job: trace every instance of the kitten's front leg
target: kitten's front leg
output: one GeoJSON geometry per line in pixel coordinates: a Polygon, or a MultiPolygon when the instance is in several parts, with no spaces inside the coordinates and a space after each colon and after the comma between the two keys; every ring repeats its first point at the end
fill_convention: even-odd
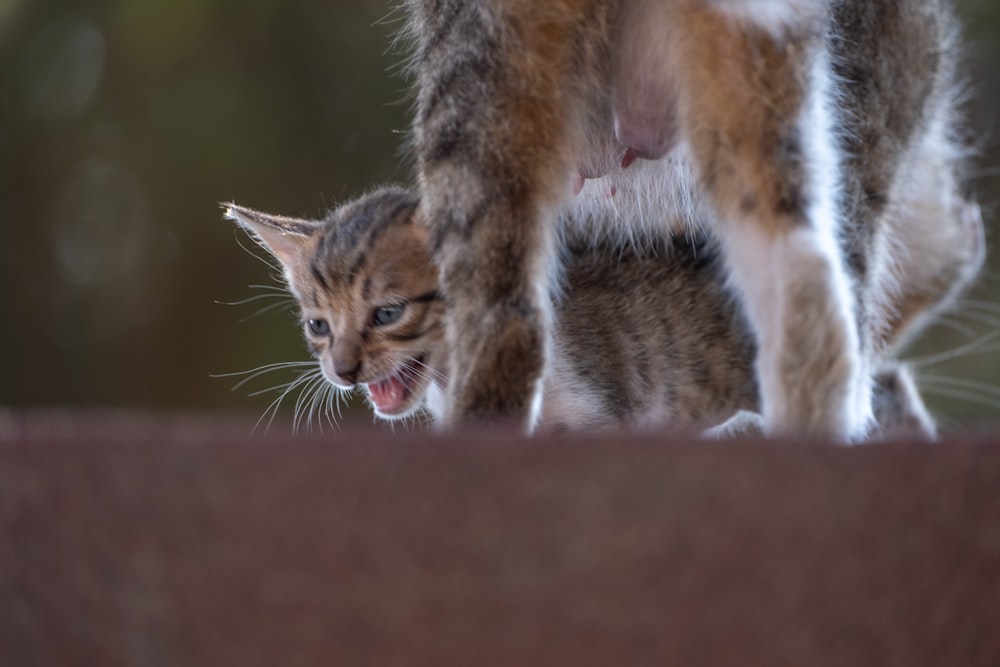
{"type": "Polygon", "coordinates": [[[569,26],[523,16],[504,16],[518,8],[502,4],[454,2],[413,4],[420,37],[416,58],[419,74],[417,115],[414,126],[423,216],[432,226],[432,243],[448,308],[447,334],[451,352],[446,425],[507,420],[531,431],[539,414],[550,332],[548,270],[555,260],[553,208],[557,194],[565,190],[568,170],[564,73],[568,70],[569,26]]]}
{"type": "Polygon", "coordinates": [[[838,240],[840,229],[837,195],[839,163],[832,129],[822,3],[787,3],[796,7],[774,24],[757,23],[749,2],[709,3],[693,0],[674,16],[674,64],[679,86],[683,134],[689,139],[701,180],[719,216],[718,226],[733,284],[737,287],[759,341],[757,367],[768,433],[813,434],[851,441],[866,436],[871,424],[870,385],[857,322],[858,303],[838,240]]]}

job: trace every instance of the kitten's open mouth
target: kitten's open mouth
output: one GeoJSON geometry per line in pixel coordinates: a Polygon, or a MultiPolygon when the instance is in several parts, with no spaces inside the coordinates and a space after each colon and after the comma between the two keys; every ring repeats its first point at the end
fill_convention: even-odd
{"type": "Polygon", "coordinates": [[[366,389],[371,400],[378,412],[387,415],[395,415],[403,412],[410,407],[412,394],[420,376],[419,368],[423,363],[422,355],[413,362],[405,364],[398,369],[393,375],[378,381],[365,384],[366,389]]]}

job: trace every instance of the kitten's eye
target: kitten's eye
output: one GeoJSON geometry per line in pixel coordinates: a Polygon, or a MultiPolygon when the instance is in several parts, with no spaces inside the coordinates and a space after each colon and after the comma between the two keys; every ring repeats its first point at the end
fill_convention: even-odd
{"type": "Polygon", "coordinates": [[[307,325],[309,330],[313,335],[321,337],[330,335],[330,328],[328,322],[323,319],[309,319],[307,325]]]}
{"type": "Polygon", "coordinates": [[[404,310],[404,305],[392,305],[377,308],[374,312],[373,319],[374,326],[382,326],[391,324],[399,320],[404,310]]]}

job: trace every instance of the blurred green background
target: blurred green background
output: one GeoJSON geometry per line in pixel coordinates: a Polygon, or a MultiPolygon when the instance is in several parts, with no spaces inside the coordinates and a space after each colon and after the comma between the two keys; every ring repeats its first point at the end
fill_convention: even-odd
{"type": "MultiPolygon", "coordinates": [[[[394,1],[238,0],[0,0],[0,314],[0,406],[110,406],[197,410],[241,408],[259,414],[277,396],[249,393],[291,380],[289,372],[272,372],[231,391],[239,377],[211,378],[212,374],[245,371],[266,363],[307,359],[293,313],[285,307],[254,314],[277,301],[265,298],[237,305],[223,305],[268,293],[251,285],[273,284],[272,271],[241,248],[253,246],[222,217],[218,202],[231,200],[265,210],[312,217],[380,182],[409,180],[411,169],[402,147],[407,126],[406,82],[396,71],[403,56],[391,50],[394,1]]],[[[975,424],[1000,417],[1000,340],[991,337],[1000,319],[996,253],[969,300],[906,354],[928,362],[920,367],[928,403],[950,424],[975,424]]],[[[1000,140],[996,139],[1000,91],[1000,4],[994,0],[966,0],[959,5],[969,35],[970,123],[980,152],[974,185],[987,217],[988,233],[997,226],[995,207],[1000,193],[1000,140]]],[[[280,411],[289,418],[293,398],[280,411]]]]}

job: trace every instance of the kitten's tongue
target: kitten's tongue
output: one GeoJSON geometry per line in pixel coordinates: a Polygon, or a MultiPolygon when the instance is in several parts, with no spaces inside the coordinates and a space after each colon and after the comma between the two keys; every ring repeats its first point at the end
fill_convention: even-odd
{"type": "Polygon", "coordinates": [[[399,377],[395,375],[387,379],[374,383],[369,383],[367,387],[370,397],[380,411],[387,413],[395,412],[402,405],[405,395],[406,389],[399,377]]]}

